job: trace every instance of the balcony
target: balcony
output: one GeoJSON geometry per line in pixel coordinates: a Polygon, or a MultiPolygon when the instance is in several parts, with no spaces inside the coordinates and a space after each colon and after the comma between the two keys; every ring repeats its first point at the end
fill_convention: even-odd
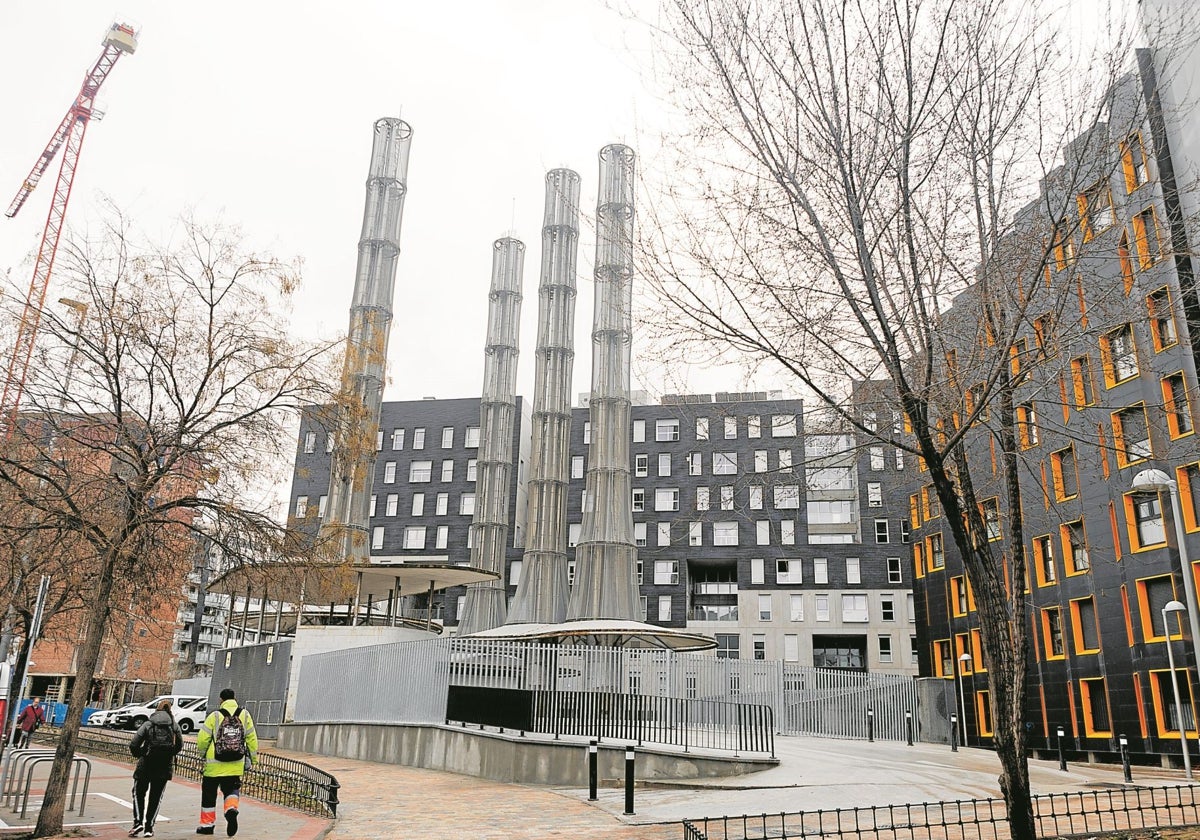
{"type": "Polygon", "coordinates": [[[738,605],[733,605],[694,605],[688,619],[692,621],[715,622],[738,622],[738,605]]]}
{"type": "Polygon", "coordinates": [[[693,583],[692,592],[695,595],[737,595],[738,591],[738,585],[736,581],[701,581],[693,583]]]}

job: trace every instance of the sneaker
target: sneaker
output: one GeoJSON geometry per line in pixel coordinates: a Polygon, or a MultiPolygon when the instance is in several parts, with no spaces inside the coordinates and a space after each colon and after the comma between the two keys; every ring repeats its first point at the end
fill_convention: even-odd
{"type": "Polygon", "coordinates": [[[195,833],[199,835],[213,835],[215,831],[215,826],[204,826],[196,828],[195,833]]]}
{"type": "Polygon", "coordinates": [[[225,811],[225,818],[227,822],[227,835],[231,837],[237,834],[238,830],[238,811],[236,808],[225,811]]]}
{"type": "Polygon", "coordinates": [[[154,837],[154,833],[153,829],[148,829],[143,832],[142,836],[146,838],[150,838],[154,837]]]}
{"type": "MultiPolygon", "coordinates": [[[[143,837],[142,828],[139,826],[134,826],[128,833],[127,837],[134,838],[143,837]]],[[[146,836],[152,836],[151,834],[146,836]]]]}

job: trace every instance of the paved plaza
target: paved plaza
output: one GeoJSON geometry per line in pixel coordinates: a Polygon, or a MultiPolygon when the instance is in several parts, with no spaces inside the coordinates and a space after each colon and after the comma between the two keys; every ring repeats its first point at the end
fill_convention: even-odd
{"type": "MultiPolygon", "coordinates": [[[[779,766],[755,775],[680,783],[642,783],[636,790],[636,815],[623,816],[623,792],[612,779],[601,789],[599,803],[587,803],[587,790],[513,785],[437,771],[270,750],[284,756],[306,761],[336,775],[342,787],[338,820],[319,819],[244,798],[241,838],[252,840],[368,840],[372,838],[507,838],[595,840],[676,840],[681,837],[679,819],[998,796],[996,758],[991,752],[965,749],[955,753],[943,746],[801,738],[778,738],[779,766]]],[[[69,813],[67,822],[106,840],[124,837],[129,825],[130,767],[97,759],[84,817],[69,813]]],[[[1104,788],[1123,784],[1119,765],[1073,765],[1061,773],[1056,762],[1032,761],[1031,778],[1036,793],[1104,788]]],[[[193,837],[199,797],[198,784],[177,780],[169,784],[155,837],[178,840],[193,837]]],[[[1182,772],[1135,766],[1133,783],[1154,786],[1182,782],[1182,772]]],[[[4,826],[30,825],[36,817],[37,795],[24,822],[5,807],[0,813],[4,826]]]]}

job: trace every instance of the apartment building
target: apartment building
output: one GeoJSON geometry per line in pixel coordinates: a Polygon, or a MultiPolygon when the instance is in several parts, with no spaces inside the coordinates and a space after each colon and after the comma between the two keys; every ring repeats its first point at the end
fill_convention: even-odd
{"type": "MultiPolygon", "coordinates": [[[[1052,747],[1058,726],[1064,728],[1069,749],[1098,754],[1116,752],[1122,735],[1133,753],[1180,753],[1180,725],[1196,738],[1194,641],[1185,644],[1175,615],[1164,621],[1163,607],[1172,599],[1187,603],[1182,575],[1198,575],[1196,562],[1182,570],[1169,492],[1134,488],[1134,477],[1148,468],[1160,469],[1177,482],[1188,556],[1200,559],[1200,448],[1195,431],[1196,360],[1200,344],[1184,313],[1198,306],[1190,256],[1175,246],[1187,240],[1161,175],[1170,171],[1166,142],[1151,119],[1137,119],[1145,78],[1130,76],[1117,89],[1108,123],[1064,151],[1064,171],[1088,177],[1047,177],[1044,195],[1018,217],[1018,232],[1051,231],[1050,262],[1032,294],[1008,364],[1017,383],[1015,418],[1029,574],[1025,581],[1009,580],[1005,490],[997,473],[995,406],[966,440],[983,517],[1010,586],[1023,584],[1028,594],[1031,655],[1026,710],[1033,747],[1052,747]],[[1176,707],[1167,649],[1172,643],[1183,702],[1176,707]],[[1045,219],[1045,207],[1073,208],[1061,218],[1045,219]]],[[[965,701],[968,742],[990,742],[992,727],[974,597],[931,486],[914,464],[908,489],[922,674],[952,681],[965,701]]],[[[967,291],[946,314],[942,335],[961,337],[943,359],[947,381],[962,380],[962,413],[980,387],[955,368],[983,341],[978,296],[967,291]]]]}
{"type": "MultiPolygon", "coordinates": [[[[771,659],[849,669],[916,673],[911,579],[906,571],[907,511],[892,486],[903,473],[903,455],[860,444],[850,435],[806,432],[803,403],[764,393],[665,397],[661,404],[633,406],[631,430],[632,508],[640,561],[640,583],[646,621],[716,636],[718,656],[771,659]]],[[[477,399],[385,402],[372,506],[372,557],[413,562],[465,562],[468,558],[479,416],[477,399]]],[[[328,440],[313,414],[302,424],[291,501],[291,522],[314,531],[319,521],[329,470],[328,440]]],[[[528,404],[522,401],[514,448],[519,455],[511,490],[512,530],[505,575],[510,599],[520,581],[525,509],[525,465],[529,444],[528,404]]],[[[590,432],[587,408],[573,410],[568,513],[569,555],[581,531],[590,432]]],[[[461,589],[438,596],[446,626],[455,626],[462,602],[461,589]]]]}

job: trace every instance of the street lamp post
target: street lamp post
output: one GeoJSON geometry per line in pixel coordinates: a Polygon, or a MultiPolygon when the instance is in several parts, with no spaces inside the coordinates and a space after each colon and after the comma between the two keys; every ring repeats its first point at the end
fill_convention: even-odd
{"type": "Polygon", "coordinates": [[[959,676],[960,712],[959,716],[962,729],[962,739],[964,747],[968,745],[967,736],[967,725],[966,721],[964,687],[966,671],[972,661],[972,657],[970,653],[965,652],[959,656],[959,676]]]}
{"type": "Polygon", "coordinates": [[[1187,724],[1185,718],[1178,685],[1172,649],[1168,619],[1168,613],[1186,612],[1186,608],[1179,601],[1171,600],[1162,609],[1162,614],[1166,641],[1171,682],[1179,725],[1181,749],[1186,777],[1190,782],[1193,778],[1190,757],[1190,752],[1186,737],[1187,724]]]}

